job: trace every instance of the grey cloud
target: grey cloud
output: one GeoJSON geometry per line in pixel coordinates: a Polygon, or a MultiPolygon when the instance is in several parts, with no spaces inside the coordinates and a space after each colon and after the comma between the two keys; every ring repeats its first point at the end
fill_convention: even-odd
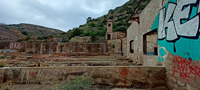
{"type": "Polygon", "coordinates": [[[1,0],[0,3],[0,22],[6,23],[9,24],[28,23],[45,26],[48,27],[60,29],[64,31],[66,31],[75,27],[77,27],[82,24],[86,23],[86,18],[90,16],[91,17],[96,18],[101,16],[105,14],[110,10],[108,9],[114,9],[114,8],[123,4],[129,0],[1,0]]]}

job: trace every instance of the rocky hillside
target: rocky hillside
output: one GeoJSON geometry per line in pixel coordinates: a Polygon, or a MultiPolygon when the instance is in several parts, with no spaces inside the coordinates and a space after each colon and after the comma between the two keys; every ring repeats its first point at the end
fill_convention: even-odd
{"type": "Polygon", "coordinates": [[[16,40],[21,39],[27,36],[37,36],[41,38],[48,37],[48,36],[62,33],[62,31],[60,30],[49,28],[41,26],[29,24],[14,24],[10,25],[0,24],[0,40],[8,40],[6,39],[12,40],[16,40]]]}
{"type": "MultiPolygon", "coordinates": [[[[108,19],[110,19],[114,21],[114,23],[113,27],[114,31],[126,31],[130,24],[127,23],[127,21],[131,15],[132,14],[134,16],[140,13],[146,6],[150,1],[151,0],[142,0],[141,4],[140,1],[141,0],[131,0],[129,1],[123,5],[118,7],[114,9],[109,10],[108,14],[102,16],[98,18],[94,19],[91,17],[89,17],[86,19],[87,23],[78,27],[68,31],[66,34],[66,35],[69,39],[75,36],[92,36],[94,42],[104,42],[104,38],[106,31],[106,23],[108,19]],[[135,8],[138,6],[138,7],[136,10],[135,8]],[[134,12],[136,13],[133,13],[134,12]]],[[[63,35],[64,34],[60,35],[63,36],[63,35]]],[[[59,37],[59,35],[56,36],[59,37]]]]}
{"type": "Polygon", "coordinates": [[[20,38],[21,37],[19,37],[11,31],[9,30],[4,29],[6,28],[2,28],[0,25],[0,40],[16,40],[20,38]]]}

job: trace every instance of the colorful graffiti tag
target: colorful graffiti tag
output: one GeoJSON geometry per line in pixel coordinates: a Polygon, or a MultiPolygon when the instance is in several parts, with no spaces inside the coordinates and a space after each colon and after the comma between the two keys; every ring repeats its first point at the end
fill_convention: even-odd
{"type": "Polygon", "coordinates": [[[172,76],[175,76],[175,73],[179,73],[180,78],[181,78],[186,81],[189,81],[190,80],[190,76],[192,75],[195,76],[194,79],[195,80],[198,78],[196,77],[200,77],[200,67],[195,65],[191,65],[192,61],[191,58],[188,60],[183,58],[179,56],[174,56],[173,58],[173,62],[178,64],[175,66],[173,66],[173,71],[172,76]]]}
{"type": "MultiPolygon", "coordinates": [[[[200,41],[199,37],[200,31],[199,27],[200,13],[200,7],[199,5],[200,1],[198,0],[179,0],[181,1],[175,0],[169,0],[167,4],[161,9],[152,27],[152,30],[158,30],[158,45],[161,47],[165,47],[166,50],[171,53],[171,54],[180,56],[188,60],[189,58],[190,60],[191,57],[192,61],[200,60],[200,54],[199,56],[200,51],[199,44],[200,46],[200,41]]],[[[159,61],[163,61],[161,58],[159,61]]]]}
{"type": "Polygon", "coordinates": [[[21,47],[20,43],[18,42],[11,42],[9,46],[10,49],[20,49],[21,47]]]}
{"type": "Polygon", "coordinates": [[[32,75],[30,76],[36,77],[37,76],[37,72],[32,72],[34,71],[30,72],[29,71],[29,75],[32,75]]]}
{"type": "Polygon", "coordinates": [[[165,55],[165,50],[163,46],[161,49],[160,47],[158,60],[159,62],[163,62],[165,58],[164,59],[165,55]]]}
{"type": "Polygon", "coordinates": [[[128,75],[129,71],[129,68],[121,68],[120,73],[120,74],[122,77],[122,78],[126,79],[128,75]]]}

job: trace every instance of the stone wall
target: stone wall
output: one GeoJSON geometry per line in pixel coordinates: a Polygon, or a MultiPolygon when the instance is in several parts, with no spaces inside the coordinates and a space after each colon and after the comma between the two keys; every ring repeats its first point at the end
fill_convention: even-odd
{"type": "Polygon", "coordinates": [[[165,59],[166,68],[167,72],[166,74],[167,78],[167,83],[170,89],[172,90],[176,89],[177,90],[200,90],[200,61],[191,61],[184,58],[180,56],[176,56],[171,54],[170,53],[166,51],[166,53],[168,53],[168,55],[165,59]]]}
{"type": "Polygon", "coordinates": [[[200,88],[200,51],[199,47],[200,43],[199,34],[199,21],[200,15],[199,1],[197,0],[187,1],[189,0],[171,0],[167,3],[168,0],[151,0],[151,1],[139,16],[140,24],[133,20],[132,24],[127,31],[127,57],[133,60],[137,64],[142,64],[145,66],[149,66],[162,65],[166,67],[167,73],[168,86],[169,86],[171,90],[199,90],[200,88]],[[149,55],[146,53],[154,51],[155,53],[154,47],[158,47],[158,55],[149,55]],[[149,34],[153,32],[156,34],[149,34]],[[157,37],[157,43],[155,37],[157,37]],[[187,7],[184,6],[187,5],[187,7]]]}
{"type": "Polygon", "coordinates": [[[123,38],[125,39],[122,39],[123,45],[122,43],[123,47],[122,45],[123,50],[122,53],[123,51],[123,56],[127,56],[127,38],[123,38]]]}
{"type": "MultiPolygon", "coordinates": [[[[22,52],[30,53],[41,54],[51,54],[55,53],[70,52],[76,52],[93,53],[104,53],[104,54],[108,52],[107,45],[108,44],[102,43],[60,43],[52,42],[36,41],[29,41],[25,42],[20,42],[20,46],[21,48],[17,51],[22,52]]],[[[1,44],[0,49],[9,49],[9,46],[10,42],[3,42],[1,43],[0,44],[1,44]]]]}
{"type": "Polygon", "coordinates": [[[108,42],[108,52],[111,54],[116,54],[120,55],[127,56],[127,38],[123,38],[119,39],[115,39],[106,41],[108,42]]]}
{"type": "Polygon", "coordinates": [[[107,45],[104,43],[57,43],[51,42],[48,42],[44,43],[25,43],[25,51],[28,52],[33,51],[37,53],[45,54],[49,54],[57,52],[57,53],[62,52],[79,52],[94,53],[107,53],[107,45]],[[28,47],[28,48],[26,47],[27,45],[28,47]]]}
{"type": "Polygon", "coordinates": [[[125,38],[126,36],[126,32],[112,32],[112,40],[121,39],[125,38]]]}
{"type": "Polygon", "coordinates": [[[199,17],[200,11],[199,4],[199,0],[189,0],[191,1],[185,0],[169,0],[167,4],[160,9],[159,15],[155,20],[153,25],[152,26],[152,30],[154,30],[158,31],[158,48],[159,52],[158,55],[158,59],[159,63],[166,67],[167,73],[167,79],[168,85],[171,90],[200,90],[200,50],[199,45],[200,47],[199,30],[199,21],[200,15],[199,17]],[[185,7],[186,4],[189,7],[185,7]]]}
{"type": "Polygon", "coordinates": [[[113,86],[122,86],[140,88],[148,88],[160,86],[164,86],[166,85],[165,76],[165,68],[163,67],[61,67],[59,68],[1,68],[0,71],[0,84],[10,81],[14,83],[23,84],[35,84],[39,83],[41,84],[57,82],[64,81],[68,81],[74,78],[79,76],[83,76],[92,77],[94,82],[98,83],[96,84],[101,84],[113,86]]]}
{"type": "Polygon", "coordinates": [[[118,39],[114,39],[116,40],[108,40],[108,52],[112,54],[121,54],[123,52],[121,48],[122,48],[122,40],[118,39]]]}

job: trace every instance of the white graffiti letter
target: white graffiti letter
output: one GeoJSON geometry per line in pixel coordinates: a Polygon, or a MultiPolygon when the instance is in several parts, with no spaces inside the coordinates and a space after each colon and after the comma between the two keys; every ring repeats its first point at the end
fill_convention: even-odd
{"type": "Polygon", "coordinates": [[[168,6],[168,7],[165,20],[164,27],[164,28],[168,28],[167,31],[167,40],[171,40],[169,41],[177,39],[178,37],[175,30],[174,21],[170,21],[171,16],[172,17],[174,9],[175,11],[176,4],[169,3],[168,6]]]}
{"type": "Polygon", "coordinates": [[[158,39],[162,39],[166,37],[166,35],[164,27],[164,20],[165,12],[165,8],[164,8],[160,10],[159,17],[159,21],[158,34],[158,39]]]}
{"type": "Polygon", "coordinates": [[[191,7],[190,4],[195,4],[196,2],[196,0],[181,0],[178,4],[175,10],[173,18],[174,18],[174,21],[176,29],[178,35],[191,37],[195,37],[197,35],[199,23],[199,16],[194,17],[193,19],[189,20],[182,24],[181,23],[181,19],[188,19],[189,17],[191,7]],[[187,8],[183,9],[184,7],[184,5],[190,5],[187,8]]]}
{"type": "Polygon", "coordinates": [[[199,1],[198,8],[198,13],[200,13],[200,5],[199,7],[200,3],[199,1]]]}

